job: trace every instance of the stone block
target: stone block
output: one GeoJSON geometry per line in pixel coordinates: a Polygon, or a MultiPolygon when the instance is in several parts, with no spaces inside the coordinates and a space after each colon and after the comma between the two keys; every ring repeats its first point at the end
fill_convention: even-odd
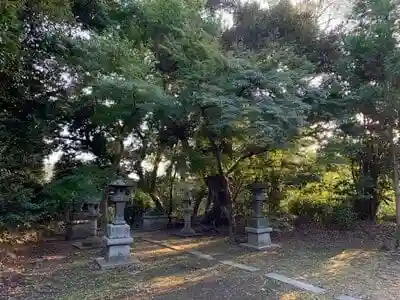
{"type": "Polygon", "coordinates": [[[280,246],[276,244],[272,244],[271,241],[270,233],[272,232],[272,228],[266,227],[268,228],[257,228],[247,227],[245,228],[247,235],[247,243],[240,244],[243,246],[254,249],[259,250],[264,250],[276,248],[280,247],[280,246]]]}
{"type": "Polygon", "coordinates": [[[269,233],[258,234],[250,233],[248,231],[247,235],[248,239],[248,243],[256,246],[260,246],[267,245],[271,244],[271,240],[270,235],[269,233]]]}
{"type": "Polygon", "coordinates": [[[132,237],[118,238],[113,238],[105,237],[105,240],[106,246],[126,245],[130,245],[133,243],[133,239],[132,237]]]}
{"type": "Polygon", "coordinates": [[[131,251],[130,245],[113,245],[107,247],[106,255],[105,256],[105,260],[109,262],[115,262],[128,260],[130,257],[130,249],[131,251]]]}
{"type": "Polygon", "coordinates": [[[68,226],[67,233],[67,239],[70,240],[84,239],[90,237],[96,236],[97,231],[96,226],[97,228],[97,221],[95,220],[82,220],[80,221],[73,221],[71,225],[70,223],[68,226]]]}
{"type": "Polygon", "coordinates": [[[126,238],[130,237],[130,226],[127,224],[116,225],[114,224],[108,224],[106,230],[106,236],[110,238],[126,238]]]}
{"type": "Polygon", "coordinates": [[[142,218],[142,229],[145,230],[151,231],[152,230],[159,230],[164,229],[167,227],[169,220],[168,216],[164,215],[148,216],[144,215],[142,218]]]}
{"type": "Polygon", "coordinates": [[[81,241],[79,241],[73,244],[74,247],[84,250],[85,249],[91,249],[100,248],[104,246],[104,240],[98,237],[92,237],[81,241]]]}
{"type": "Polygon", "coordinates": [[[103,270],[116,268],[121,267],[131,267],[140,264],[138,260],[132,257],[129,257],[129,258],[125,260],[115,261],[108,261],[104,258],[97,258],[95,261],[100,268],[101,269],[103,270]]]}
{"type": "Polygon", "coordinates": [[[187,229],[183,228],[183,229],[177,232],[174,232],[173,235],[183,237],[188,237],[199,236],[203,234],[198,232],[197,232],[191,228],[189,229],[187,229]]]}
{"type": "Polygon", "coordinates": [[[269,224],[266,218],[264,217],[252,217],[248,222],[248,227],[253,228],[268,228],[269,224]]]}

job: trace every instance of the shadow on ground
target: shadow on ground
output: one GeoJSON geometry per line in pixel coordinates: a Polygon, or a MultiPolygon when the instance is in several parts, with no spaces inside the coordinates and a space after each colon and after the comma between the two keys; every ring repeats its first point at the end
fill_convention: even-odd
{"type": "Polygon", "coordinates": [[[0,285],[0,299],[153,299],[281,299],[285,300],[298,299],[333,299],[333,295],[345,294],[364,299],[398,299],[400,267],[399,258],[388,253],[377,250],[377,241],[360,233],[317,232],[300,232],[274,239],[283,246],[278,250],[260,253],[245,249],[234,243],[229,243],[222,237],[211,237],[181,238],[172,236],[167,232],[135,233],[135,235],[162,241],[179,248],[175,250],[136,238],[132,253],[142,263],[138,266],[126,269],[102,271],[96,269],[93,260],[100,255],[100,250],[77,250],[69,242],[59,241],[26,244],[17,247],[10,253],[2,256],[2,281],[0,285]],[[293,287],[266,278],[265,273],[272,271],[328,289],[328,295],[318,296],[297,290],[293,287]],[[253,273],[218,263],[217,260],[229,260],[261,268],[260,272],[253,273]],[[211,255],[217,259],[212,261],[199,258],[184,251],[195,250],[211,255]]]}

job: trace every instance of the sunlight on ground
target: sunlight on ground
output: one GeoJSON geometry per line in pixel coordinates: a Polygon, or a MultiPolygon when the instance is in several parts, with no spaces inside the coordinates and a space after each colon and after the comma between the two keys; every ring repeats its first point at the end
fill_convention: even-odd
{"type": "Polygon", "coordinates": [[[213,240],[207,240],[193,241],[189,243],[185,242],[184,240],[180,241],[181,240],[175,240],[181,242],[179,243],[170,245],[175,248],[173,249],[182,250],[187,250],[195,248],[198,248],[202,246],[208,246],[215,243],[217,241],[213,240]]]}
{"type": "Polygon", "coordinates": [[[340,275],[347,272],[350,269],[354,269],[355,266],[352,265],[353,261],[358,264],[363,262],[367,263],[371,263],[371,261],[375,252],[362,250],[344,250],[343,252],[331,258],[324,264],[323,269],[319,271],[319,274],[314,275],[327,275],[331,276],[340,275]]]}
{"type": "Polygon", "coordinates": [[[183,285],[193,285],[197,283],[213,276],[213,272],[209,268],[202,271],[201,274],[195,274],[197,275],[191,274],[189,277],[188,274],[166,276],[160,276],[154,277],[151,281],[151,287],[159,290],[158,292],[170,290],[176,289],[183,285]]]}
{"type": "Polygon", "coordinates": [[[280,296],[280,300],[294,300],[298,299],[298,293],[296,292],[290,292],[288,293],[283,294],[285,295],[280,296]]]}
{"type": "Polygon", "coordinates": [[[158,249],[154,249],[139,251],[133,251],[134,256],[135,255],[146,256],[155,256],[155,255],[159,256],[167,254],[176,254],[177,251],[169,248],[162,248],[158,249]]]}
{"type": "Polygon", "coordinates": [[[279,298],[279,300],[310,300],[327,299],[331,299],[324,296],[318,295],[305,294],[301,292],[295,291],[297,292],[289,292],[282,294],[279,298]]]}
{"type": "Polygon", "coordinates": [[[297,300],[301,299],[300,296],[299,292],[289,292],[284,294],[279,297],[280,300],[297,300]]]}
{"type": "Polygon", "coordinates": [[[0,264],[0,269],[1,269],[0,273],[0,277],[3,278],[3,276],[6,276],[10,274],[22,274],[24,270],[23,268],[17,267],[10,267],[4,266],[1,262],[0,264]]]}
{"type": "Polygon", "coordinates": [[[39,234],[37,231],[31,230],[32,231],[28,231],[21,233],[15,232],[17,233],[9,233],[5,232],[0,235],[0,244],[4,243],[6,244],[15,245],[19,245],[24,244],[30,242],[34,242],[38,241],[39,234]]]}
{"type": "Polygon", "coordinates": [[[47,255],[42,258],[43,259],[38,259],[37,262],[42,261],[48,261],[61,260],[66,258],[66,256],[64,255],[47,255]]]}
{"type": "MultiPolygon", "coordinates": [[[[144,247],[141,249],[132,250],[132,254],[142,257],[149,257],[156,256],[160,257],[172,254],[179,254],[183,252],[189,250],[193,250],[205,246],[209,246],[216,241],[212,240],[202,240],[198,241],[194,240],[172,240],[167,242],[170,247],[159,245],[155,248],[151,247],[144,247]]],[[[148,243],[150,242],[145,242],[148,243]]]]}

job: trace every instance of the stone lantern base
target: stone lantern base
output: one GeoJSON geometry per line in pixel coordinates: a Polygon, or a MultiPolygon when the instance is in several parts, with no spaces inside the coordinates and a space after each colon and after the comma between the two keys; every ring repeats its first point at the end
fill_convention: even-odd
{"type": "Polygon", "coordinates": [[[79,249],[83,250],[90,249],[101,248],[104,246],[104,242],[103,239],[97,236],[93,236],[95,237],[91,237],[84,239],[86,240],[79,241],[74,243],[73,246],[79,249]]]}
{"type": "Polygon", "coordinates": [[[132,257],[130,252],[133,239],[130,235],[130,226],[126,224],[108,224],[104,241],[106,248],[104,257],[96,259],[97,264],[99,265],[101,269],[108,269],[118,267],[126,266],[130,266],[139,262],[132,257]]]}
{"type": "Polygon", "coordinates": [[[112,269],[120,267],[129,267],[137,265],[140,263],[139,260],[136,259],[132,257],[131,257],[128,259],[124,260],[108,261],[103,258],[98,258],[95,260],[98,266],[103,270],[112,269]]]}
{"type": "Polygon", "coordinates": [[[277,244],[272,244],[271,241],[270,233],[271,233],[273,229],[269,227],[264,228],[260,228],[246,227],[245,230],[247,234],[248,241],[249,242],[240,244],[242,246],[246,247],[260,251],[279,248],[281,246],[277,244]]]}
{"type": "Polygon", "coordinates": [[[190,228],[184,228],[177,232],[174,232],[173,235],[183,237],[189,237],[198,236],[202,235],[202,233],[196,232],[194,229],[190,228]]]}

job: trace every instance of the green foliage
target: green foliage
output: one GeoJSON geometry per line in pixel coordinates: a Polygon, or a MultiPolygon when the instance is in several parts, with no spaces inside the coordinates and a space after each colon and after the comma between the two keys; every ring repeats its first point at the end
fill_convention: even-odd
{"type": "Polygon", "coordinates": [[[73,202],[92,196],[101,196],[108,179],[118,170],[126,174],[135,173],[138,179],[136,192],[132,197],[132,205],[139,209],[155,205],[159,211],[169,198],[178,203],[176,188],[180,181],[190,181],[200,192],[205,186],[204,177],[217,174],[229,176],[232,182],[232,195],[239,213],[247,214],[250,199],[246,186],[255,181],[267,182],[268,213],[278,213],[287,206],[291,213],[343,229],[350,229],[354,223],[354,211],[359,218],[369,209],[368,218],[373,219],[380,205],[394,196],[388,192],[393,166],[390,154],[394,145],[389,133],[398,130],[399,94],[398,7],[393,1],[357,1],[348,21],[350,25],[346,31],[325,32],[318,26],[317,13],[313,7],[296,5],[288,1],[278,1],[264,10],[254,3],[243,4],[232,1],[163,0],[117,1],[100,0],[42,1],[8,1],[0,9],[0,171],[0,224],[26,224],[60,217],[73,202]],[[46,183],[43,174],[43,159],[56,149],[66,153],[57,164],[52,180],[46,183]],[[233,13],[234,26],[225,29],[219,22],[217,9],[227,9],[233,13]],[[94,158],[89,164],[80,161],[74,156],[89,152],[94,158]],[[320,85],[311,80],[320,76],[323,80],[320,85]],[[160,174],[166,164],[166,174],[160,174]]]}
{"type": "Polygon", "coordinates": [[[338,201],[330,201],[310,199],[297,199],[289,202],[289,212],[301,218],[305,218],[310,222],[320,223],[321,224],[328,228],[343,230],[347,230],[354,229],[356,224],[357,216],[351,207],[347,203],[338,201]]]}
{"type": "Polygon", "coordinates": [[[83,165],[83,166],[71,169],[69,173],[57,179],[53,180],[44,186],[44,189],[41,195],[47,202],[46,210],[51,215],[64,214],[76,202],[84,201],[87,199],[99,199],[99,203],[103,196],[103,192],[108,182],[109,176],[110,178],[109,170],[105,169],[103,170],[94,165],[83,165]]]}

